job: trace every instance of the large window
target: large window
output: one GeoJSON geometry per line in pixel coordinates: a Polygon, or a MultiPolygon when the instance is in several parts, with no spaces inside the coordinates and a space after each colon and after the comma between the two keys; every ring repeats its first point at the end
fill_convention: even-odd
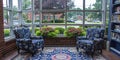
{"type": "Polygon", "coordinates": [[[104,17],[103,13],[105,13],[103,7],[105,4],[101,3],[105,0],[3,0],[4,14],[4,31],[5,37],[8,37],[14,34],[12,34],[12,30],[15,26],[26,25],[30,26],[31,30],[32,28],[32,33],[34,36],[36,27],[39,28],[43,26],[50,26],[54,28],[59,26],[65,28],[71,26],[77,27],[82,26],[88,26],[88,25],[92,26],[95,25],[93,26],[99,25],[97,26],[102,26],[105,22],[102,21],[106,19],[102,18],[104,17]],[[6,33],[7,30],[10,33],[6,33]]]}

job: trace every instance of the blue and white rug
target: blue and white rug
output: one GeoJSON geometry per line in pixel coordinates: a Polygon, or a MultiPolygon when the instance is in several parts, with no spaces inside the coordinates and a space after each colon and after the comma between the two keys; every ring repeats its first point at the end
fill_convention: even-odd
{"type": "Polygon", "coordinates": [[[12,60],[108,60],[101,55],[97,56],[96,57],[95,55],[93,59],[92,57],[87,55],[83,53],[78,53],[75,47],[45,47],[43,51],[42,52],[42,53],[39,52],[34,55],[35,56],[30,56],[32,55],[27,53],[23,54],[20,54],[13,58],[12,60]]]}
{"type": "Polygon", "coordinates": [[[50,48],[44,49],[45,50],[41,53],[38,53],[32,57],[31,57],[27,60],[93,60],[93,58],[92,57],[82,53],[78,53],[75,48],[67,48],[69,47],[65,48],[67,47],[62,48],[60,47],[61,48],[56,47],[58,48],[53,47],[55,48],[52,48],[48,49],[50,48]]]}

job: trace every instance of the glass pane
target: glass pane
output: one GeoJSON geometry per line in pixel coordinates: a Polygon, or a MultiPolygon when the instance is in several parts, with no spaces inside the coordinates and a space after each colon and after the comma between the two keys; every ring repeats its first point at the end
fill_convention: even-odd
{"type": "Polygon", "coordinates": [[[109,10],[110,6],[110,0],[107,0],[107,10],[109,10]]]}
{"type": "Polygon", "coordinates": [[[59,12],[57,13],[42,13],[42,23],[64,23],[65,22],[64,19],[65,21],[65,16],[64,12],[60,12],[62,13],[59,12]]]}
{"type": "Polygon", "coordinates": [[[9,16],[9,12],[6,10],[4,10],[4,27],[10,26],[9,25],[9,19],[10,21],[9,16]]]}
{"type": "Polygon", "coordinates": [[[12,1],[13,5],[13,10],[17,10],[18,8],[18,0],[14,0],[12,1]]]}
{"type": "Polygon", "coordinates": [[[67,12],[67,23],[70,24],[74,24],[72,23],[77,24],[83,24],[83,12],[67,12]]]}
{"type": "Polygon", "coordinates": [[[109,18],[109,11],[107,11],[106,14],[106,26],[108,26],[109,18]]]}
{"type": "Polygon", "coordinates": [[[8,1],[4,0],[3,1],[3,7],[7,7],[7,6],[6,2],[8,1]]]}
{"type": "Polygon", "coordinates": [[[85,24],[102,24],[102,16],[101,12],[86,12],[85,15],[85,24]]]}
{"type": "Polygon", "coordinates": [[[88,10],[101,10],[102,8],[101,9],[102,5],[101,2],[103,1],[101,0],[85,0],[85,9],[88,10]]]}
{"type": "Polygon", "coordinates": [[[42,0],[42,8],[45,9],[65,9],[66,7],[66,0],[42,0]]]}
{"type": "Polygon", "coordinates": [[[22,0],[22,9],[25,10],[31,10],[32,8],[32,4],[31,0],[22,0]]]}
{"type": "Polygon", "coordinates": [[[4,10],[4,37],[6,37],[10,36],[10,32],[9,23],[10,18],[9,17],[9,12],[6,10],[4,10]]]}
{"type": "Polygon", "coordinates": [[[83,10],[83,0],[68,0],[67,2],[67,6],[69,10],[83,10]]]}
{"type": "Polygon", "coordinates": [[[13,25],[19,25],[20,24],[19,21],[19,14],[15,11],[13,11],[13,25]]]}
{"type": "Polygon", "coordinates": [[[23,18],[23,22],[26,24],[27,22],[27,24],[31,24],[32,22],[32,12],[31,11],[27,11],[22,13],[23,18]]]}
{"type": "Polygon", "coordinates": [[[34,0],[34,7],[35,5],[34,9],[36,10],[39,10],[40,8],[40,0],[34,0]]]}
{"type": "Polygon", "coordinates": [[[39,24],[40,22],[40,16],[39,11],[36,11],[35,16],[35,24],[39,24]]]}

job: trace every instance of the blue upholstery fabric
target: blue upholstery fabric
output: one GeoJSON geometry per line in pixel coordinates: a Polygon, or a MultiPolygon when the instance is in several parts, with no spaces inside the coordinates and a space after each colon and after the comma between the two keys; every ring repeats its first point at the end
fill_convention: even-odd
{"type": "Polygon", "coordinates": [[[38,49],[42,48],[43,51],[44,45],[44,41],[42,37],[43,36],[37,37],[31,37],[31,33],[29,28],[21,27],[23,28],[14,29],[14,33],[16,38],[16,43],[18,50],[18,54],[20,50],[24,50],[32,53],[32,54],[36,52],[38,49]]]}
{"type": "MultiPolygon", "coordinates": [[[[104,29],[102,28],[88,28],[86,32],[87,32],[86,36],[78,36],[76,37],[77,43],[76,41],[77,46],[76,47],[78,52],[80,47],[81,48],[82,48],[87,51],[91,51],[91,52],[95,50],[93,49],[97,49],[95,48],[97,45],[95,42],[96,40],[98,44],[99,41],[100,43],[102,39],[103,41],[104,35],[104,29]],[[86,47],[86,45],[88,46],[90,47],[86,47]]],[[[99,47],[97,47],[97,48],[102,49],[102,45],[99,45],[99,47]]]]}

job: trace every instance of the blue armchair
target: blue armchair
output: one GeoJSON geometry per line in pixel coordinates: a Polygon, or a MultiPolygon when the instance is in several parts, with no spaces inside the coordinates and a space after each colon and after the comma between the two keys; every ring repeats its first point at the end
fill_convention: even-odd
{"type": "Polygon", "coordinates": [[[80,47],[81,48],[85,50],[85,52],[87,52],[88,54],[88,52],[92,53],[93,56],[94,52],[99,51],[100,51],[101,54],[102,52],[102,46],[103,48],[102,44],[104,43],[102,43],[104,39],[103,40],[104,36],[104,29],[102,28],[88,28],[86,32],[87,32],[86,36],[77,36],[76,38],[77,42],[75,43],[77,44],[76,48],[78,52],[80,47]]]}
{"type": "Polygon", "coordinates": [[[18,51],[19,54],[20,50],[24,50],[33,54],[37,52],[39,48],[40,50],[40,47],[43,51],[44,45],[44,41],[42,36],[36,37],[31,37],[31,33],[29,28],[25,27],[21,27],[21,28],[14,29],[13,31],[15,35],[16,39],[16,43],[18,51]]]}

